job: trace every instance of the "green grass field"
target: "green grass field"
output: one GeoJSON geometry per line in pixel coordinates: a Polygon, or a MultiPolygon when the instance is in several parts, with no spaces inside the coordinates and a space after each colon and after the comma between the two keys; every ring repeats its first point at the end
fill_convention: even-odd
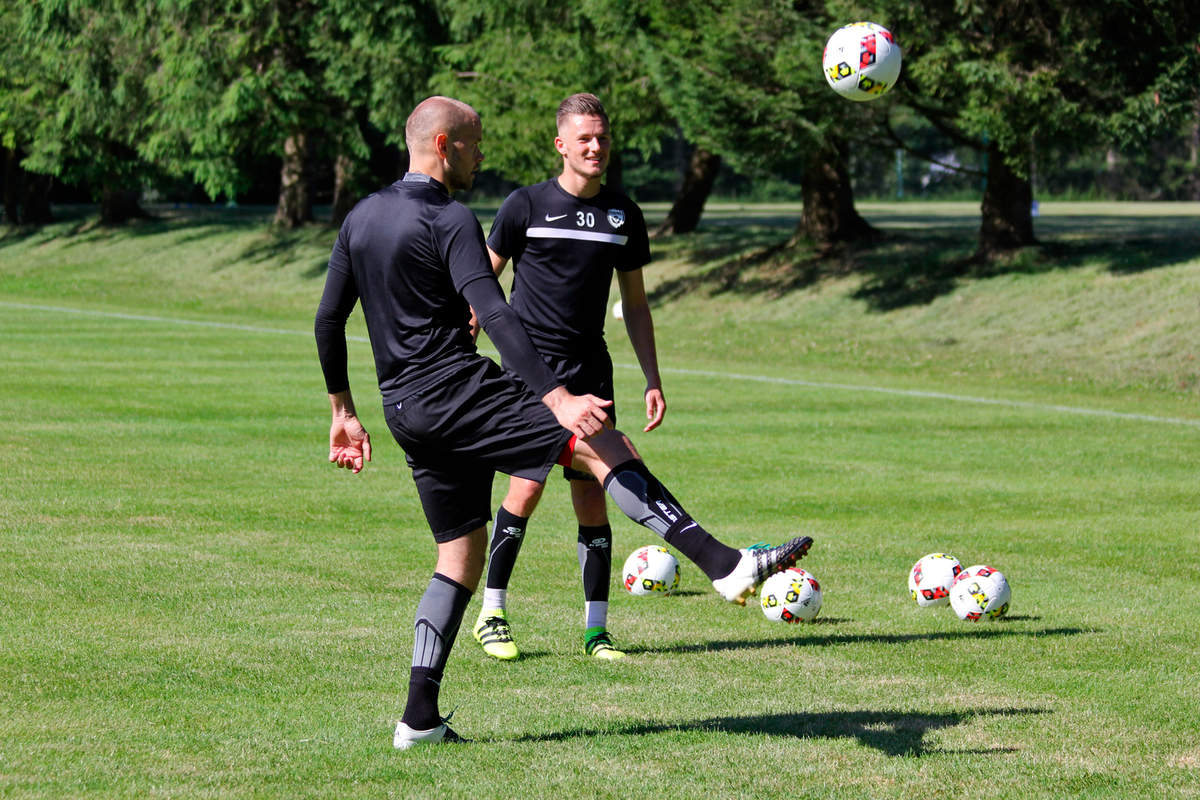
{"type": "MultiPolygon", "coordinates": [[[[14,231],[0,237],[0,454],[0,797],[630,798],[1200,797],[1200,409],[1200,206],[1044,205],[1037,227],[1045,247],[978,272],[955,267],[972,250],[977,211],[969,205],[862,207],[888,237],[833,264],[754,255],[789,238],[794,208],[717,208],[698,236],[659,243],[650,275],[669,410],[662,430],[640,435],[640,378],[621,330],[610,327],[622,422],[653,469],[705,526],[736,546],[806,531],[817,541],[803,565],[821,579],[825,603],[816,625],[784,626],[720,601],[688,562],[677,597],[636,599],[613,586],[610,626],[631,658],[598,664],[580,654],[582,616],[573,520],[563,480],[552,478],[514,576],[509,606],[525,659],[509,665],[487,660],[464,628],[451,658],[441,699],[472,744],[395,753],[389,739],[406,691],[413,612],[433,565],[433,548],[401,455],[381,421],[371,359],[356,315],[351,376],[377,458],[357,477],[326,464],[328,408],[310,330],[332,231],[270,234],[258,213],[193,212],[110,232],[76,216],[40,232],[14,231]],[[931,550],[1002,568],[1015,591],[1009,618],[996,623],[962,623],[947,609],[918,609],[906,597],[907,568],[931,550]]],[[[658,538],[614,513],[615,559],[658,538]]]]}

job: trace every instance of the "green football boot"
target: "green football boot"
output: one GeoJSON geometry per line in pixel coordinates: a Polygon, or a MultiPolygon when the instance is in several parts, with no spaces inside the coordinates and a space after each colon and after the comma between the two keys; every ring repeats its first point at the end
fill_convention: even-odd
{"type": "Polygon", "coordinates": [[[605,660],[614,660],[624,658],[626,654],[615,647],[607,630],[599,625],[586,630],[584,636],[584,651],[586,655],[605,660]]]}

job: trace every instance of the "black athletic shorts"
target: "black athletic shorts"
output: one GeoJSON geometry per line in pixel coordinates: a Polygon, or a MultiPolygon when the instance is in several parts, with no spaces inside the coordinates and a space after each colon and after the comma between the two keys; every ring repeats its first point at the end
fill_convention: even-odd
{"type": "MultiPolygon", "coordinates": [[[[609,401],[614,400],[613,377],[613,366],[610,353],[602,347],[583,359],[572,356],[561,356],[543,353],[543,359],[558,378],[573,395],[592,394],[609,401]]],[[[595,481],[594,476],[589,472],[577,470],[571,467],[563,467],[563,477],[569,480],[595,481]]],[[[611,422],[615,425],[616,419],[615,405],[606,409],[611,422]]]]}
{"type": "Polygon", "coordinates": [[[431,530],[437,542],[448,542],[487,524],[491,517],[491,488],[495,471],[543,482],[573,434],[559,425],[552,412],[518,380],[484,357],[448,379],[384,408],[384,416],[393,435],[405,452],[431,530]]]}

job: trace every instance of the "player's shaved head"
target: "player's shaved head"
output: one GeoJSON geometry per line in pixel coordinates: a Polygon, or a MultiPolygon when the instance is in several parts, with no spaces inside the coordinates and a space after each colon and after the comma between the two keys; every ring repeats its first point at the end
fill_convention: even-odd
{"type": "Polygon", "coordinates": [[[419,103],[408,118],[405,127],[406,146],[410,154],[419,156],[434,153],[434,137],[440,133],[445,133],[451,139],[455,139],[458,131],[464,126],[477,124],[479,119],[477,112],[469,105],[455,99],[443,96],[432,96],[419,103]]]}

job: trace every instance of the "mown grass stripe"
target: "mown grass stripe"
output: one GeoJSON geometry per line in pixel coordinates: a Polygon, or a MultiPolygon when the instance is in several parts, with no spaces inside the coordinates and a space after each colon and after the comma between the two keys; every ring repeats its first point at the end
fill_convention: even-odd
{"type": "MultiPolygon", "coordinates": [[[[1200,420],[1168,417],[1056,404],[1051,404],[911,389],[903,389],[863,384],[850,384],[814,381],[784,377],[666,367],[659,370],[664,373],[697,377],[710,377],[818,389],[853,392],[867,392],[924,399],[997,406],[1161,424],[1166,424],[1200,428],[1200,420]]],[[[76,314],[117,319],[168,324],[191,325],[210,328],[279,335],[312,336],[311,332],[236,324],[214,321],[94,310],[0,301],[0,307],[65,314],[76,314]]],[[[639,365],[613,362],[615,367],[623,369],[640,369],[639,365]]],[[[369,343],[368,337],[347,335],[349,341],[369,343]]],[[[485,354],[495,357],[500,355],[493,350],[482,349],[485,354]]]]}

